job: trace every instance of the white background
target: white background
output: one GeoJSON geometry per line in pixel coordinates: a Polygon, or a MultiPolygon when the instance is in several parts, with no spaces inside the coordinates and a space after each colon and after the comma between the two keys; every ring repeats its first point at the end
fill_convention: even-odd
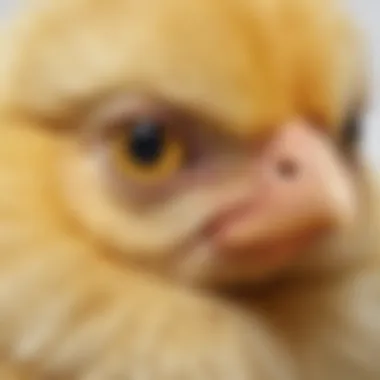
{"type": "MultiPolygon", "coordinates": [[[[372,105],[369,111],[366,123],[366,129],[365,148],[368,155],[376,167],[380,169],[380,0],[347,0],[348,5],[363,28],[368,35],[371,51],[371,59],[373,84],[372,93],[373,91],[372,101],[372,105]]],[[[0,15],[4,18],[8,18],[21,1],[19,0],[0,0],[0,15]]]]}

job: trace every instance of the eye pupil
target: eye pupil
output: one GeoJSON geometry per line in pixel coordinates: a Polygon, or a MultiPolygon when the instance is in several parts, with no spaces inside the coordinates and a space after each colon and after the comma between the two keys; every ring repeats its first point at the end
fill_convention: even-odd
{"type": "Polygon", "coordinates": [[[165,135],[163,126],[156,122],[144,121],[137,124],[133,129],[129,137],[128,146],[129,151],[131,152],[135,160],[140,164],[147,165],[155,163],[157,159],[159,159],[163,151],[165,142],[165,135]]]}

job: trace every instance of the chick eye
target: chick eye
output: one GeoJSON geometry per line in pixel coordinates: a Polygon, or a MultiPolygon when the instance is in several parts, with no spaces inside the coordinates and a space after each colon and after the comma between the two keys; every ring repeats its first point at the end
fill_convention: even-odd
{"type": "Polygon", "coordinates": [[[136,164],[144,165],[145,166],[154,164],[159,160],[165,149],[165,128],[160,124],[148,121],[140,123],[132,129],[129,135],[125,136],[125,144],[124,148],[128,151],[126,153],[130,155],[136,162],[136,164]]]}
{"type": "Polygon", "coordinates": [[[184,149],[179,140],[165,124],[154,120],[140,120],[124,128],[118,139],[116,151],[120,168],[129,176],[134,177],[139,180],[144,180],[153,181],[162,180],[171,175],[180,169],[183,163],[184,155],[184,149]]]}

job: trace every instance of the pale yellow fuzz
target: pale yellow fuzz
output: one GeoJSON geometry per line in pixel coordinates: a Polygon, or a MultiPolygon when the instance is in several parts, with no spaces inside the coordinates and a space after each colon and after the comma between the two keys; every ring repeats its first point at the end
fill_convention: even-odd
{"type": "Polygon", "coordinates": [[[361,55],[355,30],[331,0],[35,0],[5,33],[0,71],[0,380],[378,380],[380,376],[380,293],[378,188],[361,171],[358,180],[362,185],[361,213],[353,229],[342,233],[299,262],[278,283],[228,297],[223,293],[206,293],[200,286],[218,280],[235,281],[250,279],[255,268],[228,266],[207,255],[207,247],[201,245],[189,256],[192,247],[188,240],[210,214],[232,199],[238,199],[248,190],[244,167],[224,174],[222,186],[184,186],[183,192],[152,207],[137,206],[124,187],[116,194],[101,163],[99,152],[82,136],[96,134],[88,123],[89,116],[109,100],[126,93],[148,94],[201,116],[217,129],[210,131],[238,144],[278,126],[279,122],[301,114],[319,121],[329,132],[338,131],[344,117],[364,96],[361,55]],[[198,290],[185,286],[189,283],[199,286],[198,290]]]}
{"type": "Polygon", "coordinates": [[[273,367],[261,368],[261,362],[267,362],[277,355],[275,349],[259,350],[259,359],[254,352],[253,343],[267,334],[259,321],[252,323],[249,318],[209,299],[174,288],[152,277],[107,261],[103,247],[67,221],[54,193],[54,176],[52,165],[56,152],[56,136],[44,132],[39,134],[28,125],[9,121],[4,114],[0,143],[0,214],[2,218],[0,240],[0,345],[3,349],[4,370],[15,374],[17,380],[66,378],[75,379],[111,379],[120,377],[127,379],[186,379],[189,364],[192,378],[199,372],[199,379],[251,379],[247,375],[262,372],[271,378],[278,371],[273,367]],[[42,175],[38,180],[36,173],[42,175]]]}
{"type": "Polygon", "coordinates": [[[91,1],[68,0],[58,4],[45,1],[31,7],[31,11],[19,20],[12,35],[14,53],[8,58],[7,85],[4,89],[7,102],[16,109],[52,117],[75,111],[107,94],[127,88],[158,95],[190,108],[200,110],[229,129],[246,133],[271,126],[295,113],[307,113],[330,126],[335,126],[343,119],[345,107],[357,101],[356,97],[362,86],[362,54],[356,32],[341,14],[338,4],[324,4],[311,0],[275,0],[265,1],[239,0],[178,1],[173,0],[111,1],[104,4],[91,1]]]}

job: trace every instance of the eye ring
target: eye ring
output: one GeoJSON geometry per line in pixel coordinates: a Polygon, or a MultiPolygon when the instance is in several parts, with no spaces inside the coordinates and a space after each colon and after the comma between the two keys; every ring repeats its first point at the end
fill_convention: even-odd
{"type": "Polygon", "coordinates": [[[206,162],[210,156],[207,146],[207,134],[203,134],[205,122],[192,114],[184,108],[161,99],[146,95],[130,94],[129,95],[113,96],[108,101],[104,102],[92,113],[88,114],[86,123],[88,127],[84,129],[83,141],[106,165],[104,169],[110,182],[117,182],[119,187],[124,189],[126,193],[133,191],[143,194],[147,194],[168,192],[183,183],[200,168],[202,162],[206,162]],[[153,123],[161,126],[164,132],[164,149],[159,150],[159,159],[153,160],[154,152],[150,152],[143,161],[134,159],[130,152],[130,143],[133,130],[140,123],[153,123]]]}
{"type": "Polygon", "coordinates": [[[115,144],[114,148],[116,155],[116,162],[120,170],[127,176],[139,181],[155,183],[166,179],[174,174],[183,166],[185,159],[185,152],[184,145],[175,133],[174,134],[169,125],[153,118],[146,118],[127,123],[126,126],[120,128],[119,135],[115,140],[115,144]]]}

